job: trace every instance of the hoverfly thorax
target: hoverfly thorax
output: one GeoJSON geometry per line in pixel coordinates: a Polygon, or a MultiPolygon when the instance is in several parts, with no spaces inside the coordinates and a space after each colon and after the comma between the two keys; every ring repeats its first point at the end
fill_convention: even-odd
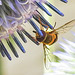
{"type": "Polygon", "coordinates": [[[43,34],[42,38],[40,35],[39,36],[37,32],[36,34],[36,39],[40,42],[44,44],[49,45],[54,44],[52,43],[56,42],[57,38],[57,34],[55,34],[52,32],[46,32],[42,30],[41,30],[43,34]]]}

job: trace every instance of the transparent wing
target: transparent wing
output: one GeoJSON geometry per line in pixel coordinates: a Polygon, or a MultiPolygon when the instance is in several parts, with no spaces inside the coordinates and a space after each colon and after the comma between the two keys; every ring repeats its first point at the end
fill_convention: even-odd
{"type": "Polygon", "coordinates": [[[47,46],[43,44],[44,52],[44,60],[45,68],[48,69],[49,69],[51,60],[50,59],[51,55],[50,57],[50,49],[47,48],[47,46]]]}
{"type": "Polygon", "coordinates": [[[55,32],[59,33],[57,34],[65,33],[75,26],[75,19],[71,21],[58,28],[54,30],[56,31],[55,32]]]}

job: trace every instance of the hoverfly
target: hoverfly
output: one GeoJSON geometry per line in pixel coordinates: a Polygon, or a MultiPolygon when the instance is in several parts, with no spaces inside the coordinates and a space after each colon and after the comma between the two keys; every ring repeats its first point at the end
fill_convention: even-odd
{"type": "Polygon", "coordinates": [[[43,34],[42,38],[36,31],[32,31],[35,33],[36,33],[36,40],[40,42],[41,43],[43,43],[44,53],[44,62],[46,67],[46,60],[51,61],[50,58],[49,54],[50,56],[49,52],[50,53],[49,49],[50,50],[47,46],[47,45],[51,45],[55,43],[57,41],[59,33],[60,34],[65,33],[71,29],[71,28],[75,26],[75,19],[63,25],[56,29],[53,28],[52,31],[47,31],[49,27],[48,27],[46,31],[43,29],[42,25],[48,26],[44,24],[43,25],[41,21],[40,21],[40,17],[39,19],[40,23],[40,28],[43,34]]]}

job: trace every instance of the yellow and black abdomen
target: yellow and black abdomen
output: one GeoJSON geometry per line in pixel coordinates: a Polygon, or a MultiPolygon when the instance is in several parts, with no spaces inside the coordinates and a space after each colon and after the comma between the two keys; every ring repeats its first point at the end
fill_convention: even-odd
{"type": "Polygon", "coordinates": [[[57,38],[57,34],[52,33],[50,34],[51,33],[46,33],[46,35],[47,35],[45,40],[42,42],[45,44],[50,45],[56,42],[57,38]]]}
{"type": "Polygon", "coordinates": [[[56,43],[57,38],[57,34],[51,33],[53,32],[48,32],[42,31],[43,35],[43,37],[37,37],[36,35],[36,39],[40,42],[46,45],[50,45],[54,43],[55,41],[56,43]]]}

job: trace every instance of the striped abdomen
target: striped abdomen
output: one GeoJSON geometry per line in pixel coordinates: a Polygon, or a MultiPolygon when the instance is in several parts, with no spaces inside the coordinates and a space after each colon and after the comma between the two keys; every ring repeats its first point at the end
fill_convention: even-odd
{"type": "Polygon", "coordinates": [[[42,30],[41,30],[43,34],[43,37],[40,37],[36,36],[36,39],[40,42],[46,45],[50,45],[57,41],[57,34],[54,34],[52,30],[52,32],[46,32],[42,30]]]}

